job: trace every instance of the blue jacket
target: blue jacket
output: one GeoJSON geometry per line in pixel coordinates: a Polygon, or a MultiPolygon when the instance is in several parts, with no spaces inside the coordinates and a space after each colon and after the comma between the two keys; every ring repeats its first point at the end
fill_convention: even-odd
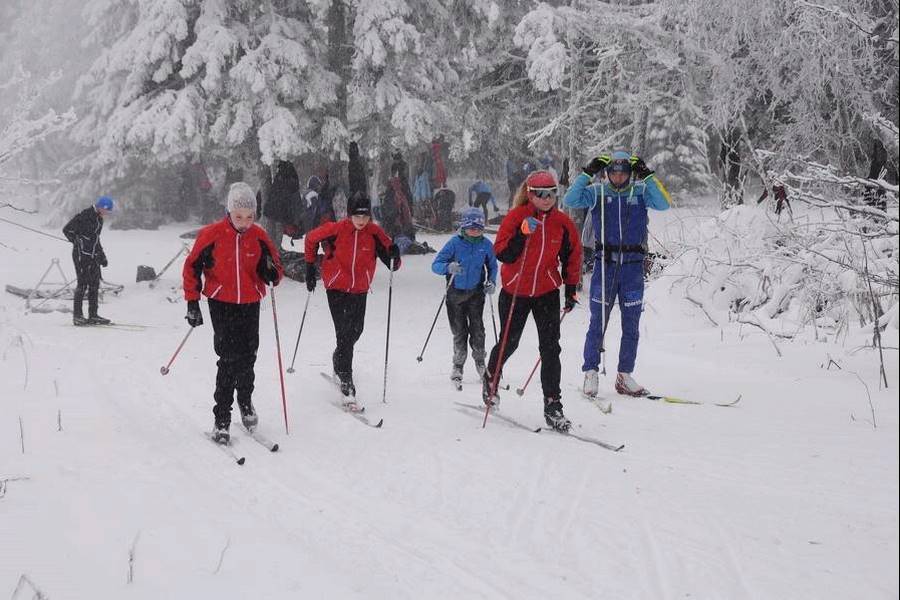
{"type": "Polygon", "coordinates": [[[438,253],[435,258],[432,265],[432,271],[439,275],[449,276],[447,269],[449,262],[457,262],[462,266],[462,270],[453,280],[453,287],[458,290],[472,290],[482,286],[486,279],[495,284],[498,267],[492,242],[483,236],[476,242],[466,240],[461,233],[450,239],[438,253]],[[485,277],[485,266],[488,270],[485,277]]]}
{"type": "Polygon", "coordinates": [[[473,206],[473,198],[477,196],[480,193],[486,193],[490,195],[490,202],[496,206],[496,203],[490,186],[482,180],[478,180],[469,188],[468,197],[468,202],[469,206],[473,206]]]}
{"type": "Polygon", "coordinates": [[[670,206],[670,197],[662,184],[654,174],[641,181],[636,181],[619,191],[606,182],[592,184],[589,176],[582,172],[575,179],[565,196],[563,201],[565,206],[571,208],[586,208],[590,210],[596,241],[610,247],[646,247],[646,242],[649,218],[646,209],[667,210],[670,206]],[[601,212],[604,219],[603,235],[601,238],[601,212]],[[601,211],[601,198],[605,201],[601,211]]]}

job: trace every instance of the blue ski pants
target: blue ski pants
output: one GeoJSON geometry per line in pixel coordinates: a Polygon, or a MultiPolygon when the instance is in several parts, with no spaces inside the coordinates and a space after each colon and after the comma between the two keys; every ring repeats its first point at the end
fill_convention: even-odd
{"type": "Polygon", "coordinates": [[[631,373],[634,369],[639,337],[639,323],[642,310],[644,285],[643,261],[629,261],[623,263],[607,260],[605,264],[605,274],[601,263],[603,259],[602,254],[598,254],[592,274],[590,289],[590,322],[585,341],[583,371],[598,370],[604,346],[604,333],[612,309],[618,298],[622,323],[622,334],[619,353],[618,372],[631,373]],[[602,290],[605,284],[606,311],[603,310],[603,297],[602,290]]]}

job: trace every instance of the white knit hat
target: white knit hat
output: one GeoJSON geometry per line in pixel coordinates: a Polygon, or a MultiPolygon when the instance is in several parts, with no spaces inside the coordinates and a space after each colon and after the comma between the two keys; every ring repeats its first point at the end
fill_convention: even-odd
{"type": "Polygon", "coordinates": [[[255,212],[257,207],[257,203],[255,195],[251,187],[246,182],[237,182],[230,185],[227,197],[227,211],[231,212],[237,209],[249,209],[255,212]]]}

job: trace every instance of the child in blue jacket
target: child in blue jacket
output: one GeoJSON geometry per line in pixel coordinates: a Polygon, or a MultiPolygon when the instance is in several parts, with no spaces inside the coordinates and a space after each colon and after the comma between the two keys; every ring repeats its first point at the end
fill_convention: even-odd
{"type": "Polygon", "coordinates": [[[436,256],[432,265],[432,272],[449,278],[446,296],[447,313],[454,340],[454,352],[451,378],[457,385],[461,384],[463,369],[467,356],[467,344],[471,346],[473,356],[479,376],[483,375],[485,368],[485,331],[482,318],[485,298],[485,294],[493,294],[496,284],[497,262],[491,241],[482,236],[486,221],[480,208],[471,207],[465,210],[461,218],[459,234],[450,239],[436,256]]]}

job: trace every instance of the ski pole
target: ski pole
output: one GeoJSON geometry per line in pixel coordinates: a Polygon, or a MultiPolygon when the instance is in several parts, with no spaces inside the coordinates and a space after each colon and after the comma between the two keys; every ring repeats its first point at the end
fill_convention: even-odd
{"type": "Polygon", "coordinates": [[[420,353],[417,357],[417,362],[422,362],[424,353],[442,309],[447,298],[448,292],[456,275],[454,272],[451,276],[445,288],[445,293],[442,297],[442,300],[436,313],[432,324],[420,353]]]}
{"type": "Polygon", "coordinates": [[[387,323],[386,334],[384,367],[383,384],[383,403],[386,403],[386,391],[387,381],[388,361],[390,330],[392,296],[393,266],[394,261],[392,259],[389,277],[388,300],[387,323]]]}
{"type": "MultiPolygon", "coordinates": [[[[519,289],[522,279],[522,275],[527,255],[528,244],[526,240],[521,259],[522,261],[516,277],[516,284],[510,305],[509,311],[502,330],[503,334],[499,349],[497,362],[492,377],[490,389],[490,398],[495,396],[499,381],[499,374],[502,369],[505,349],[508,340],[510,327],[519,289]]],[[[485,428],[491,406],[486,403],[482,428],[485,428]]]]}
{"type": "Polygon", "coordinates": [[[606,293],[606,271],[605,267],[606,263],[605,256],[606,252],[605,247],[605,185],[601,180],[600,219],[600,224],[601,228],[600,237],[600,257],[601,279],[601,308],[603,312],[602,323],[603,323],[599,342],[601,355],[602,374],[606,376],[606,359],[604,349],[606,328],[608,323],[608,313],[606,293]]]}
{"type": "Polygon", "coordinates": [[[493,301],[490,295],[487,298],[490,308],[492,322],[493,332],[495,340],[495,346],[498,342],[498,338],[497,325],[494,310],[493,301]]]}
{"type": "Polygon", "coordinates": [[[168,269],[175,261],[179,257],[185,252],[189,252],[189,248],[187,244],[183,243],[181,248],[178,252],[162,269],[151,281],[151,283],[157,282],[168,269]]]}
{"type": "Polygon", "coordinates": [[[270,284],[271,302],[272,302],[274,327],[275,333],[279,375],[284,417],[285,429],[286,434],[289,434],[288,419],[286,405],[286,397],[283,373],[282,355],[281,351],[279,331],[277,319],[277,313],[275,291],[274,285],[270,284]]]}
{"type": "Polygon", "coordinates": [[[185,344],[187,340],[195,328],[191,326],[181,342],[178,346],[175,352],[169,361],[167,365],[161,367],[160,372],[163,376],[167,375],[171,367],[179,353],[185,344]]]}
{"type": "Polygon", "coordinates": [[[309,292],[306,300],[296,341],[292,361],[290,366],[287,370],[287,373],[294,374],[294,365],[298,352],[300,339],[303,329],[311,296],[315,291],[309,292]]]}
{"type": "MultiPolygon", "coordinates": [[[[535,364],[523,386],[521,388],[517,388],[516,393],[520,396],[524,395],[525,390],[528,386],[534,375],[538,367],[541,363],[541,357],[539,356],[535,364]]],[[[564,311],[560,319],[560,324],[561,324],[567,313],[564,311]]]]}

